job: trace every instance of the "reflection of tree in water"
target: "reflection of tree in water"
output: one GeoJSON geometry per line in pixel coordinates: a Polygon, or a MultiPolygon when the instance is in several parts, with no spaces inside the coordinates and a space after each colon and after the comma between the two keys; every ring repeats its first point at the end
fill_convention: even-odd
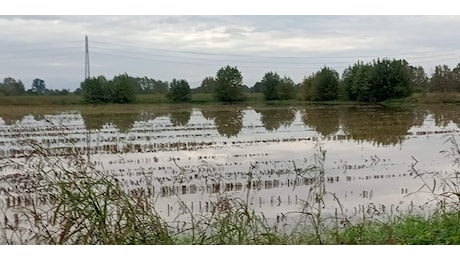
{"type": "Polygon", "coordinates": [[[191,117],[191,113],[193,113],[189,110],[190,111],[186,111],[172,112],[169,114],[169,118],[173,126],[183,126],[187,125],[191,117]]]}
{"type": "Polygon", "coordinates": [[[323,136],[327,136],[335,134],[339,130],[340,122],[340,113],[339,109],[335,106],[331,106],[321,107],[312,106],[301,110],[301,117],[304,124],[309,126],[317,132],[323,136]]]}
{"type": "Polygon", "coordinates": [[[274,109],[254,109],[256,112],[261,114],[260,121],[264,126],[266,130],[271,131],[277,130],[281,126],[287,127],[291,125],[295,119],[296,114],[296,110],[292,108],[274,109]]]}
{"type": "MultiPolygon", "coordinates": [[[[0,114],[0,118],[4,120],[6,125],[12,125],[17,123],[24,119],[25,116],[30,115],[32,114],[30,113],[26,113],[28,114],[6,114],[4,115],[0,114]]],[[[35,117],[34,115],[34,119],[39,120],[35,117]]]]}
{"type": "Polygon", "coordinates": [[[458,105],[429,105],[431,106],[426,106],[426,109],[427,113],[432,114],[436,126],[445,127],[451,122],[455,123],[459,128],[460,126],[460,110],[458,105]]]}
{"type": "Polygon", "coordinates": [[[152,111],[142,111],[138,116],[138,120],[141,121],[147,121],[156,119],[158,117],[164,117],[169,116],[169,113],[165,111],[156,112],[152,111]]]}
{"type": "Polygon", "coordinates": [[[241,130],[243,126],[243,113],[241,109],[235,107],[228,110],[215,110],[209,109],[211,110],[202,109],[201,112],[204,118],[208,120],[214,119],[214,123],[216,124],[217,130],[220,135],[225,136],[229,138],[233,136],[237,136],[241,130]]]}
{"type": "Polygon", "coordinates": [[[9,111],[5,111],[5,113],[1,113],[4,111],[0,112],[0,118],[4,120],[6,125],[10,125],[15,124],[25,119],[23,118],[27,116],[31,116],[35,119],[33,120],[39,121],[44,119],[46,115],[50,115],[64,113],[59,111],[45,112],[39,112],[35,111],[33,112],[23,111],[19,111],[15,113],[9,113],[9,111]]]}
{"type": "Polygon", "coordinates": [[[429,111],[428,111],[424,109],[415,108],[413,111],[414,115],[414,119],[413,126],[420,127],[423,125],[426,118],[429,114],[429,111]]]}
{"type": "Polygon", "coordinates": [[[101,113],[85,113],[81,113],[87,129],[100,129],[106,124],[110,123],[116,125],[121,132],[127,132],[131,128],[133,124],[138,118],[138,113],[119,113],[115,114],[101,113]]]}
{"type": "Polygon", "coordinates": [[[413,126],[416,119],[413,109],[377,107],[369,107],[353,107],[343,111],[342,121],[345,132],[351,136],[355,140],[372,142],[381,145],[395,145],[403,141],[409,129],[413,126]]]}

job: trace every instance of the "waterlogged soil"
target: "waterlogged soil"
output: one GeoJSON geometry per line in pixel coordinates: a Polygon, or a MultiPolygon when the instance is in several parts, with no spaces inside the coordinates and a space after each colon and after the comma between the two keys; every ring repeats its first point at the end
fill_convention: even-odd
{"type": "MultiPolygon", "coordinates": [[[[201,214],[211,212],[221,198],[236,198],[250,205],[255,211],[264,215],[269,221],[288,224],[295,222],[299,214],[318,204],[323,215],[340,215],[350,219],[381,213],[391,215],[403,214],[409,211],[428,212],[433,205],[433,192],[442,192],[430,176],[419,174],[430,172],[446,178],[458,168],[444,151],[452,148],[451,140],[458,140],[460,117],[460,106],[390,107],[361,105],[339,106],[307,106],[251,107],[228,106],[216,107],[157,107],[147,106],[135,109],[89,112],[73,108],[66,111],[47,112],[42,114],[24,112],[13,115],[0,113],[0,160],[22,160],[30,151],[29,141],[33,140],[63,157],[76,152],[90,159],[100,169],[116,176],[129,192],[146,194],[155,198],[155,210],[167,221],[188,221],[191,213],[201,214]],[[324,195],[320,204],[312,197],[318,190],[323,186],[324,195]]],[[[0,195],[2,212],[20,202],[8,196],[24,196],[25,192],[15,180],[22,170],[2,167],[0,171],[0,195]]]]}

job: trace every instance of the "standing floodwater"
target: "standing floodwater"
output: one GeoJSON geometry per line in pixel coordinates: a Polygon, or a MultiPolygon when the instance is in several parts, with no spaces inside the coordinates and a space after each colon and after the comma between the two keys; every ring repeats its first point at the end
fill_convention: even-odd
{"type": "MultiPolygon", "coordinates": [[[[106,115],[76,111],[60,111],[52,114],[4,116],[0,119],[0,157],[3,163],[10,161],[19,163],[30,155],[31,142],[49,151],[63,160],[74,153],[89,158],[96,168],[117,178],[120,184],[134,196],[142,194],[155,198],[155,211],[167,221],[182,223],[195,214],[209,213],[228,199],[237,198],[273,223],[290,223],[311,203],[311,192],[323,192],[321,213],[332,215],[346,215],[350,220],[374,212],[394,214],[415,210],[424,211],[432,198],[429,194],[416,192],[423,184],[413,171],[450,173],[453,169],[452,160],[440,152],[448,148],[447,138],[458,136],[460,119],[459,106],[443,106],[408,108],[373,106],[313,106],[251,107],[226,106],[160,109],[145,107],[134,113],[113,113],[106,115]]],[[[8,209],[34,199],[24,183],[23,168],[1,167],[0,172],[0,194],[2,214],[8,214],[8,209]]],[[[1,221],[14,218],[6,215],[1,221]]],[[[21,167],[34,167],[29,164],[21,167]]]]}

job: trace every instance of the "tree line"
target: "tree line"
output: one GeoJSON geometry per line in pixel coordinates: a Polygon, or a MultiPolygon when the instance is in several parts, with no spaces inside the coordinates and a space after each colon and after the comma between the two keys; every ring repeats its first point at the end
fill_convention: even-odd
{"type": "MultiPolygon", "coordinates": [[[[460,92],[460,62],[455,68],[451,69],[446,65],[440,65],[436,66],[430,78],[421,66],[411,66],[406,60],[385,58],[366,63],[359,61],[347,67],[341,75],[333,68],[325,66],[310,75],[305,77],[301,83],[296,83],[287,76],[281,76],[277,73],[272,71],[266,73],[261,80],[257,82],[250,88],[243,84],[243,76],[237,67],[227,66],[219,69],[215,76],[209,76],[203,79],[199,87],[192,89],[186,79],[174,79],[170,82],[152,79],[147,77],[131,77],[125,73],[115,76],[110,81],[103,76],[93,77],[85,80],[73,94],[82,95],[86,103],[134,103],[138,94],[159,94],[164,95],[173,102],[191,102],[192,93],[208,93],[213,95],[217,101],[226,102],[238,102],[244,100],[247,92],[262,93],[266,101],[277,100],[290,100],[294,99],[310,101],[323,101],[338,100],[372,102],[378,102],[390,99],[404,98],[418,92],[460,92]]],[[[30,89],[25,91],[23,82],[8,77],[0,85],[0,95],[24,95],[28,94],[39,95],[69,94],[69,90],[57,91],[48,90],[43,80],[35,79],[30,89]]]]}
{"type": "Polygon", "coordinates": [[[11,96],[34,95],[67,95],[71,93],[68,89],[59,90],[51,90],[47,88],[44,80],[37,78],[34,79],[30,88],[26,90],[24,84],[21,80],[17,80],[11,77],[7,77],[3,79],[3,82],[0,82],[0,96],[11,96]]]}

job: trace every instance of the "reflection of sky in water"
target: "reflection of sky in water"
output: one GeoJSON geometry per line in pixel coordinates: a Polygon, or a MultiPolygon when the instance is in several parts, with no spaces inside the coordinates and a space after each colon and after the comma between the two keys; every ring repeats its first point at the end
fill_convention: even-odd
{"type": "MultiPolygon", "coordinates": [[[[135,121],[128,132],[122,133],[114,125],[108,124],[101,129],[91,131],[91,147],[99,149],[93,151],[92,160],[99,162],[106,170],[119,176],[127,187],[148,187],[146,177],[136,174],[141,168],[148,178],[153,178],[154,192],[160,192],[161,186],[174,187],[186,204],[197,212],[205,209],[206,202],[214,200],[217,194],[246,198],[246,188],[223,191],[226,184],[245,184],[248,179],[247,174],[252,164],[257,165],[253,171],[253,179],[262,181],[261,190],[251,190],[251,202],[254,209],[273,219],[278,215],[299,210],[307,196],[312,185],[300,185],[294,188],[292,182],[301,178],[292,173],[294,166],[304,168],[313,163],[316,139],[320,139],[323,148],[326,152],[326,191],[335,194],[348,215],[359,214],[362,206],[372,203],[380,210],[394,213],[407,208],[413,202],[417,207],[431,197],[420,194],[405,196],[417,190],[421,185],[421,181],[409,175],[411,164],[417,160],[416,168],[422,171],[452,171],[452,160],[439,153],[447,147],[445,135],[435,131],[457,131],[458,127],[451,122],[442,127],[437,125],[433,116],[428,115],[420,126],[409,128],[403,142],[390,145],[378,145],[371,142],[347,138],[341,126],[338,134],[322,138],[301,120],[301,112],[296,112],[294,120],[287,125],[279,124],[279,128],[268,132],[260,121],[261,115],[252,109],[243,110],[242,127],[237,136],[228,138],[219,134],[213,119],[205,119],[199,110],[194,109],[187,124],[183,126],[174,126],[166,115],[143,121],[135,121]],[[220,182],[222,186],[218,193],[211,193],[204,187],[211,182],[220,182]],[[113,154],[107,147],[115,147],[122,152],[127,145],[133,145],[123,153],[113,154]],[[169,158],[176,158],[176,164],[186,169],[182,176],[178,167],[169,158]],[[270,170],[282,171],[278,174],[269,172],[270,170]],[[273,180],[279,181],[273,188],[273,180]],[[281,172],[287,168],[292,172],[281,172]]],[[[16,140],[30,138],[46,143],[47,148],[64,146],[63,137],[77,139],[76,146],[84,148],[87,144],[84,120],[78,113],[49,116],[37,121],[29,115],[16,124],[8,125],[0,120],[0,151],[3,155],[25,148],[16,140]]],[[[164,196],[159,194],[156,204],[157,211],[164,216],[176,217],[180,209],[177,198],[168,193],[164,196]]],[[[333,213],[337,204],[328,195],[325,211],[333,213]]]]}

